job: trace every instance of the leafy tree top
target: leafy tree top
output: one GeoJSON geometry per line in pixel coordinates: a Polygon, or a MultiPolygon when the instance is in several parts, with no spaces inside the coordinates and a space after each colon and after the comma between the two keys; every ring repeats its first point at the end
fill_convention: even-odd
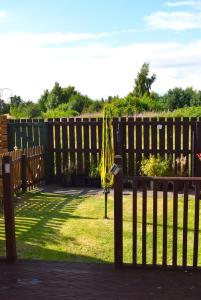
{"type": "Polygon", "coordinates": [[[135,83],[133,92],[134,96],[138,97],[142,97],[146,94],[148,95],[150,94],[151,86],[156,79],[156,74],[154,74],[149,77],[149,63],[144,63],[141,68],[137,75],[137,78],[135,79],[135,83]]]}

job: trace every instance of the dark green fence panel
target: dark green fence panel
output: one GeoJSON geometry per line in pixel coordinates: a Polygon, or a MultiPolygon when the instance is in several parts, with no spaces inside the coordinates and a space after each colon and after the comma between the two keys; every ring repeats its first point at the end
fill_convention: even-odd
{"type": "Polygon", "coordinates": [[[41,119],[34,120],[28,119],[24,119],[22,120],[10,120],[8,124],[8,133],[9,131],[8,139],[8,143],[9,151],[10,151],[14,150],[17,146],[18,149],[25,148],[30,148],[30,147],[43,145],[44,146],[48,146],[48,124],[41,119]]]}

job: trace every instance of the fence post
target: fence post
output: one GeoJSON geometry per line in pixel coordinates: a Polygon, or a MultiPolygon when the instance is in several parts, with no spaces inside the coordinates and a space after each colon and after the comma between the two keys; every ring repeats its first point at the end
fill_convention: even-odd
{"type": "Polygon", "coordinates": [[[120,168],[120,169],[118,174],[114,176],[114,262],[116,267],[122,266],[123,262],[123,235],[122,237],[123,229],[123,211],[122,206],[123,190],[122,161],[122,156],[118,155],[116,155],[114,159],[115,164],[117,164],[120,168]]]}
{"type": "Polygon", "coordinates": [[[21,159],[21,179],[22,183],[21,188],[22,186],[22,192],[26,192],[27,190],[27,158],[26,154],[22,154],[21,159]]]}
{"type": "Polygon", "coordinates": [[[8,262],[14,262],[16,259],[16,249],[15,228],[14,212],[13,197],[13,180],[11,156],[4,156],[3,159],[2,163],[3,163],[2,167],[3,187],[3,200],[4,210],[5,224],[6,246],[6,257],[8,262]]]}

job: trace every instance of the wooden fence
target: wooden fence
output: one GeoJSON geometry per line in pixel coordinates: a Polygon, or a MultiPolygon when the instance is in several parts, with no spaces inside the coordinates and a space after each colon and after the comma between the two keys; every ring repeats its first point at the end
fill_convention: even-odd
{"type": "MultiPolygon", "coordinates": [[[[176,158],[186,157],[186,171],[189,176],[201,176],[201,169],[198,165],[198,159],[195,154],[201,152],[201,123],[200,119],[194,118],[131,118],[113,118],[114,149],[115,154],[120,154],[123,158],[123,162],[124,174],[131,176],[140,175],[140,166],[143,158],[147,158],[151,155],[158,155],[171,158],[176,173],[177,173],[176,162],[176,158]]],[[[47,121],[41,120],[13,120],[8,122],[9,142],[9,149],[13,150],[15,146],[18,148],[24,148],[41,145],[48,146],[48,151],[49,160],[48,164],[50,177],[53,181],[55,178],[59,179],[63,174],[72,173],[88,176],[91,162],[98,164],[100,160],[102,141],[102,119],[90,118],[65,118],[61,119],[48,119],[47,121]]]]}
{"type": "MultiPolygon", "coordinates": [[[[176,159],[182,156],[186,156],[186,171],[189,175],[201,175],[201,168],[196,168],[198,160],[195,153],[201,152],[201,126],[199,121],[195,119],[179,118],[173,119],[169,118],[151,119],[147,118],[141,119],[127,118],[114,118],[113,122],[114,146],[115,154],[120,154],[123,158],[123,162],[124,174],[132,176],[140,174],[140,167],[143,157],[147,158],[151,155],[160,155],[164,157],[171,157],[176,172],[176,159]]],[[[100,161],[102,140],[102,119],[81,119],[79,118],[75,119],[71,118],[69,119],[49,119],[48,123],[49,129],[49,142],[48,144],[50,156],[50,168],[52,172],[51,176],[59,178],[64,172],[71,172],[73,167],[77,175],[83,174],[88,175],[91,161],[97,163],[100,161]]]]}
{"type": "MultiPolygon", "coordinates": [[[[196,269],[201,267],[200,205],[201,177],[142,177],[138,176],[129,178],[133,183],[132,208],[132,243],[130,243],[132,250],[132,260],[129,266],[138,267],[148,267],[179,268],[192,268],[196,269]],[[153,181],[153,191],[148,191],[148,183],[153,181]],[[168,186],[170,183],[173,187],[173,191],[168,193],[168,186]],[[142,187],[139,192],[139,185],[142,187]]],[[[115,262],[116,266],[124,266],[124,262],[123,243],[124,239],[123,228],[124,219],[123,214],[123,179],[125,179],[122,175],[122,156],[116,156],[115,161],[121,168],[119,173],[115,176],[114,191],[114,217],[115,239],[115,262]]],[[[128,215],[124,218],[128,219],[128,215]]],[[[126,251],[129,251],[128,246],[126,251]]]]}
{"type": "Polygon", "coordinates": [[[47,146],[47,139],[48,133],[47,135],[48,126],[46,122],[42,119],[16,119],[14,120],[8,120],[8,147],[9,151],[12,151],[17,148],[17,149],[21,149],[30,148],[36,146],[47,146]]]}
{"type": "Polygon", "coordinates": [[[2,175],[3,197],[4,214],[5,222],[6,249],[6,257],[8,261],[14,261],[16,258],[16,248],[15,233],[14,210],[14,203],[13,198],[14,192],[20,191],[24,192],[28,189],[30,190],[39,185],[45,178],[45,169],[44,146],[37,146],[39,147],[30,148],[23,150],[18,150],[6,153],[1,157],[2,163],[2,175]]]}

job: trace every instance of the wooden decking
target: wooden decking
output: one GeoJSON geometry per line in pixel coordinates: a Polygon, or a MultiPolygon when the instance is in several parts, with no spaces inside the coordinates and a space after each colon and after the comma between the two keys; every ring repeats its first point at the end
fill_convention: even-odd
{"type": "Polygon", "coordinates": [[[195,272],[168,271],[152,270],[129,270],[127,269],[115,270],[113,265],[85,264],[75,264],[52,262],[30,261],[19,261],[13,264],[0,263],[0,300],[7,300],[18,299],[27,300],[32,299],[36,300],[41,299],[45,300],[48,299],[102,299],[100,300],[109,299],[123,299],[127,300],[132,299],[200,299],[201,291],[201,272],[195,272]]]}

